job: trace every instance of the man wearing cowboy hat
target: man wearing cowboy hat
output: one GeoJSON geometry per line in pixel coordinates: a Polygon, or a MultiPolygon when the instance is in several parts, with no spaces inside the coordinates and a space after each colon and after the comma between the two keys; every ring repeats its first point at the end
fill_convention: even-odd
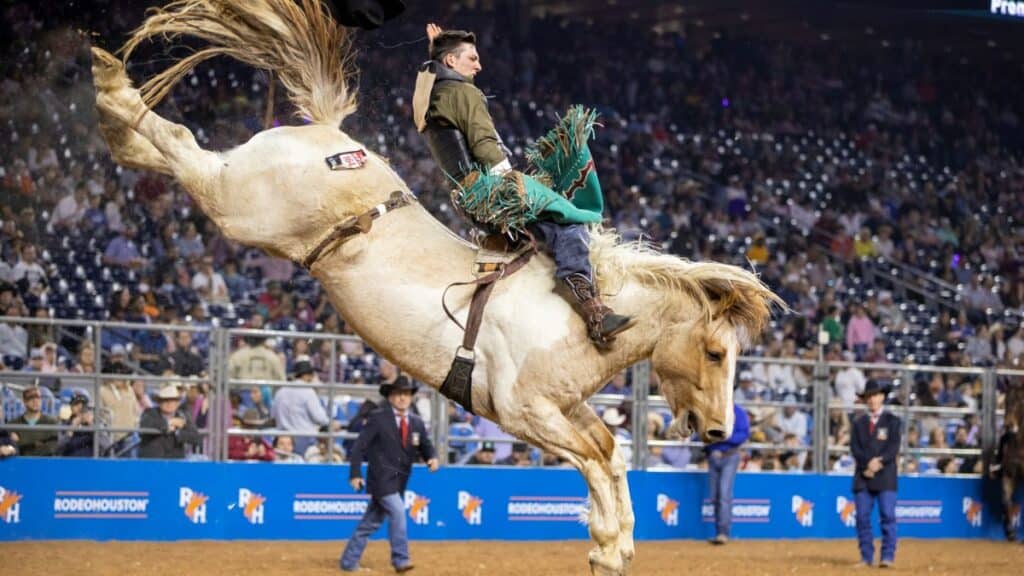
{"type": "Polygon", "coordinates": [[[311,386],[302,386],[282,387],[276,392],[270,413],[279,428],[294,432],[296,452],[301,454],[317,441],[316,439],[302,434],[317,434],[322,426],[329,426],[334,432],[340,429],[339,423],[330,419],[312,385],[317,375],[309,356],[301,355],[296,358],[293,368],[293,381],[307,383],[311,386]]]}
{"type": "Polygon", "coordinates": [[[390,523],[389,536],[391,548],[391,562],[397,572],[405,572],[414,568],[409,558],[403,497],[412,469],[412,465],[418,456],[424,460],[431,472],[437,471],[438,463],[435,451],[422,420],[409,409],[417,387],[402,375],[392,382],[380,385],[380,394],[387,399],[387,404],[371,413],[350,452],[350,485],[358,492],[364,485],[360,470],[365,455],[369,457],[366,487],[372,498],[363,516],[347,544],[340,561],[342,571],[360,571],[359,563],[368,539],[387,518],[390,523]]]}
{"type": "Polygon", "coordinates": [[[883,409],[887,391],[876,379],[868,379],[861,396],[867,407],[867,413],[861,415],[854,421],[851,439],[851,449],[855,462],[853,488],[856,511],[856,524],[862,565],[868,566],[872,565],[874,554],[874,545],[870,518],[876,499],[879,505],[882,542],[880,567],[893,566],[897,541],[895,509],[897,497],[897,474],[899,451],[901,439],[901,422],[899,418],[883,409]]]}
{"type": "Polygon", "coordinates": [[[140,427],[144,429],[153,429],[157,431],[141,431],[141,442],[139,450],[139,458],[181,459],[185,458],[185,444],[197,445],[202,441],[201,436],[187,413],[180,409],[180,396],[177,386],[173,384],[167,384],[160,389],[157,395],[158,406],[144,410],[140,419],[140,427]]]}

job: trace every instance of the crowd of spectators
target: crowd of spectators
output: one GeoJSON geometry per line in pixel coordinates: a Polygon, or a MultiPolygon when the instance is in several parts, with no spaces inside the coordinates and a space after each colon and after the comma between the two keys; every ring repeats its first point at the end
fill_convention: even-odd
{"type": "MultiPolygon", "coordinates": [[[[484,70],[479,78],[499,130],[522,168],[522,150],[574,102],[595,106],[603,121],[593,146],[610,220],[627,238],[643,237],[677,255],[753,265],[797,313],[777,318],[755,356],[815,359],[820,331],[827,332],[826,359],[874,362],[916,361],[949,366],[1019,366],[1024,352],[1022,253],[1024,249],[1023,108],[1012,88],[1021,84],[1022,68],[952,54],[911,34],[890,46],[869,42],[848,49],[738,35],[735,31],[652,34],[639,23],[535,19],[511,33],[499,23],[523,15],[466,9],[438,17],[428,1],[383,30],[358,38],[361,110],[342,128],[387,158],[432,212],[460,235],[469,232],[447,204],[447,185],[410,120],[414,70],[426,53],[419,36],[426,18],[477,31],[484,70]],[[882,281],[873,269],[886,270],[900,282],[882,281]]],[[[0,368],[39,374],[39,389],[53,389],[56,402],[74,406],[75,375],[103,368],[198,379],[182,393],[181,406],[198,427],[210,401],[205,386],[208,332],[146,330],[145,323],[350,333],[311,277],[296,265],[229,242],[172,179],[115,167],[96,128],[87,42],[71,19],[85,18],[100,38],[117,38],[139,22],[142,6],[111,0],[93,15],[72,14],[45,3],[11,2],[4,6],[4,26],[15,41],[3,60],[0,113],[9,152],[0,162],[0,316],[107,320],[140,325],[103,330],[97,350],[86,332],[13,322],[0,323],[0,368]]],[[[268,76],[225,60],[202,67],[171,94],[159,112],[190,127],[202,145],[216,150],[239,144],[263,128],[268,76]]],[[[803,368],[755,362],[741,368],[737,398],[752,405],[753,441],[793,448],[750,452],[747,469],[804,469],[810,433],[811,374],[803,368]]],[[[382,377],[381,362],[358,342],[344,342],[333,364],[330,342],[255,340],[241,342],[229,365],[234,378],[284,380],[286,374],[372,385],[382,377]]],[[[868,375],[897,386],[891,399],[907,405],[978,408],[981,388],[978,378],[936,374],[902,381],[893,373],[848,368],[833,372],[835,446],[848,442],[849,410],[868,375]]],[[[345,453],[301,435],[232,438],[231,458],[337,460],[345,453]]],[[[110,427],[134,427],[159,393],[127,380],[105,382],[99,391],[110,427]]],[[[923,416],[910,425],[919,447],[978,446],[976,421],[923,416]]],[[[256,387],[230,400],[240,428],[281,417],[276,392],[256,387]]],[[[516,458],[517,445],[468,442],[453,445],[452,461],[516,458]]],[[[326,414],[322,393],[301,400],[310,409],[297,433],[347,425],[348,419],[326,414]]],[[[453,435],[501,438],[500,428],[453,411],[453,435]]],[[[906,465],[915,469],[974,470],[975,461],[913,459],[906,465]]],[[[665,448],[658,457],[666,466],[699,465],[699,452],[665,448]]],[[[134,434],[113,431],[103,442],[119,453],[138,443],[134,434]]],[[[602,392],[630,396],[633,384],[620,374],[602,392]]],[[[620,436],[629,433],[623,410],[603,416],[620,436]]],[[[654,413],[647,424],[655,439],[664,438],[664,415],[654,413]]],[[[279,93],[274,123],[293,122],[279,93]]],[[[144,60],[131,71],[138,77],[152,69],[144,60]]],[[[550,455],[531,453],[532,461],[556,462],[550,455]]]]}

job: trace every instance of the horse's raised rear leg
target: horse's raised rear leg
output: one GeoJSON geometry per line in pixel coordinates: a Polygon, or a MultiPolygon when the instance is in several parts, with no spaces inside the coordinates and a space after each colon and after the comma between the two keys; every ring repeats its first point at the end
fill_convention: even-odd
{"type": "Polygon", "coordinates": [[[623,572],[628,573],[635,554],[633,532],[635,520],[628,483],[626,464],[620,448],[616,443],[614,437],[597,415],[593,408],[586,404],[580,404],[569,416],[576,428],[591,438],[594,444],[602,448],[603,456],[609,460],[612,486],[616,499],[617,518],[619,526],[618,549],[623,562],[623,572]],[[608,446],[611,450],[607,451],[608,446]]]}
{"type": "Polygon", "coordinates": [[[220,168],[221,162],[218,155],[200,148],[189,130],[184,126],[170,122],[148,109],[137,89],[133,88],[121,61],[103,49],[93,48],[93,72],[96,89],[96,105],[100,116],[101,128],[116,162],[126,166],[154,170],[175,176],[209,214],[211,190],[209,184],[220,168]]]}
{"type": "Polygon", "coordinates": [[[623,574],[623,564],[618,545],[619,527],[616,497],[614,493],[610,467],[604,455],[605,449],[598,447],[590,437],[580,433],[564,414],[553,404],[543,399],[534,400],[527,404],[518,406],[514,412],[500,416],[506,430],[567,460],[580,471],[588,485],[591,505],[588,521],[591,536],[598,546],[589,555],[592,573],[604,576],[618,576],[623,574]]]}

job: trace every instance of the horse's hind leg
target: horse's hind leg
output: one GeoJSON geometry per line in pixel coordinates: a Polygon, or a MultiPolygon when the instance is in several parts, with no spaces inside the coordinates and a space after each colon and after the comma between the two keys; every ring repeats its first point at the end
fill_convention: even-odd
{"type": "Polygon", "coordinates": [[[1016,479],[1009,475],[1004,475],[1001,480],[1002,502],[1004,530],[1007,540],[1012,542],[1016,540],[1016,531],[1013,525],[1012,506],[1013,508],[1013,495],[1016,483],[1016,479]]]}
{"type": "Polygon", "coordinates": [[[108,141],[115,160],[128,166],[150,169],[173,175],[187,187],[202,206],[204,193],[208,194],[205,184],[219,170],[221,163],[217,155],[199,147],[190,131],[184,126],[170,122],[148,109],[137,89],[133,88],[120,60],[102,49],[92,48],[93,72],[96,89],[96,103],[104,136],[108,141]]]}
{"type": "Polygon", "coordinates": [[[602,454],[609,462],[612,484],[617,506],[617,517],[619,525],[618,547],[623,563],[623,572],[627,574],[635,554],[633,532],[635,521],[628,481],[626,464],[621,450],[614,437],[597,415],[593,408],[586,404],[580,404],[569,416],[578,429],[591,438],[594,444],[602,448],[602,454]]]}
{"type": "Polygon", "coordinates": [[[505,426],[506,430],[520,438],[535,444],[567,460],[580,471],[588,485],[591,505],[588,521],[591,536],[598,546],[590,552],[589,560],[593,574],[605,576],[619,576],[623,574],[623,564],[618,545],[619,523],[617,512],[617,502],[613,487],[609,465],[604,453],[611,450],[598,447],[591,438],[581,433],[555,405],[542,399],[535,399],[525,406],[520,406],[513,412],[500,414],[501,423],[515,423],[505,426]]]}

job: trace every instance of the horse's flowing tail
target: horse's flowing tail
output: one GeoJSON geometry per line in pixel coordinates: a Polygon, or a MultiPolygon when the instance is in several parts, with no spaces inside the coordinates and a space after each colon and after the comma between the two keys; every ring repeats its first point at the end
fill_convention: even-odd
{"type": "Polygon", "coordinates": [[[350,84],[356,72],[352,63],[351,39],[346,29],[336,23],[321,0],[175,0],[164,7],[151,10],[146,20],[120,50],[125,62],[142,41],[158,36],[170,41],[184,35],[198,37],[208,44],[147,81],[140,90],[150,108],[157,104],[179,80],[201,62],[218,55],[227,55],[254,67],[273,71],[285,87],[298,114],[316,123],[338,126],[344,118],[356,110],[356,95],[350,84]]]}

